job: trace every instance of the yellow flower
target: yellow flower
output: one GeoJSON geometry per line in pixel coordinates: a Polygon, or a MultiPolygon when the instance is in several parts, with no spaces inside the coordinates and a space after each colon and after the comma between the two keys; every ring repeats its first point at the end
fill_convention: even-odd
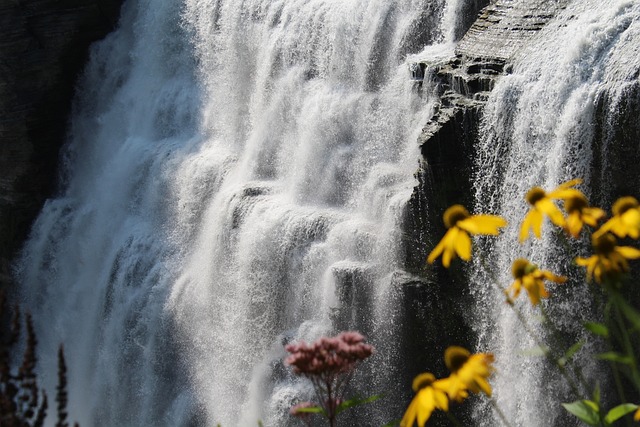
{"type": "Polygon", "coordinates": [[[563,183],[551,192],[547,193],[540,187],[534,187],[530,189],[525,197],[526,201],[531,205],[531,208],[524,218],[520,231],[519,239],[522,243],[529,237],[529,232],[531,229],[537,238],[541,238],[541,228],[544,215],[547,215],[552,222],[558,226],[562,227],[566,224],[562,213],[552,200],[560,199],[564,200],[582,194],[578,189],[570,188],[582,182],[579,178],[563,183]]]}
{"type": "Polygon", "coordinates": [[[635,413],[634,414],[634,418],[633,416],[634,421],[639,421],[640,423],[640,409],[639,407],[635,413]]]}
{"type": "Polygon", "coordinates": [[[492,365],[494,358],[492,354],[479,353],[471,355],[469,351],[461,347],[455,346],[449,346],[445,352],[445,361],[446,365],[452,372],[448,378],[441,380],[446,391],[451,400],[459,402],[467,398],[469,391],[476,393],[483,392],[490,397],[492,393],[492,389],[487,380],[494,370],[492,365]]]}
{"type": "Polygon", "coordinates": [[[619,274],[629,271],[629,266],[627,260],[640,258],[640,250],[629,246],[616,246],[617,241],[614,236],[609,233],[604,234],[598,233],[592,237],[592,245],[595,255],[588,258],[576,257],[576,264],[587,267],[587,275],[589,280],[595,279],[598,283],[602,283],[603,279],[615,279],[619,274]]]}
{"type": "Polygon", "coordinates": [[[409,405],[400,423],[401,427],[412,427],[417,420],[418,426],[423,427],[435,409],[440,409],[447,412],[449,402],[446,394],[442,387],[442,380],[436,380],[433,374],[429,373],[424,373],[417,376],[413,382],[413,390],[417,393],[409,405]]]}
{"type": "Polygon", "coordinates": [[[461,205],[454,205],[447,209],[444,214],[444,223],[448,230],[442,239],[429,255],[427,261],[432,264],[442,253],[442,260],[444,267],[449,267],[451,260],[457,256],[466,261],[471,258],[471,240],[468,234],[497,235],[499,232],[498,228],[506,226],[506,222],[502,217],[491,215],[470,215],[468,211],[461,205]]]}
{"type": "Polygon", "coordinates": [[[512,274],[515,280],[508,289],[504,290],[508,294],[511,292],[510,298],[517,298],[523,286],[527,292],[532,305],[538,305],[541,298],[548,298],[549,295],[544,284],[544,280],[549,280],[558,283],[564,283],[567,279],[562,276],[557,276],[548,271],[538,269],[538,267],[525,259],[518,258],[512,263],[512,274]]]}
{"type": "Polygon", "coordinates": [[[595,228],[599,220],[605,216],[605,213],[602,209],[594,207],[590,207],[587,198],[580,192],[565,199],[564,208],[568,215],[566,222],[565,229],[574,237],[578,237],[584,224],[588,225],[595,228]]]}
{"type": "Polygon", "coordinates": [[[599,235],[610,232],[621,238],[628,236],[637,240],[640,236],[640,206],[637,200],[633,197],[622,197],[615,202],[612,208],[613,217],[600,227],[596,234],[599,235]]]}

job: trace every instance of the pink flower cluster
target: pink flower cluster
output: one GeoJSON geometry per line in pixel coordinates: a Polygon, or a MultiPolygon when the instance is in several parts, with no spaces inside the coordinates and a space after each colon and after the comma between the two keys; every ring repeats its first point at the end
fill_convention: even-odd
{"type": "Polygon", "coordinates": [[[335,337],[322,337],[309,345],[303,341],[295,344],[289,344],[284,349],[290,353],[285,362],[293,367],[294,373],[313,376],[332,375],[348,372],[359,362],[372,355],[374,347],[364,343],[364,338],[359,332],[352,331],[341,333],[335,337]]]}

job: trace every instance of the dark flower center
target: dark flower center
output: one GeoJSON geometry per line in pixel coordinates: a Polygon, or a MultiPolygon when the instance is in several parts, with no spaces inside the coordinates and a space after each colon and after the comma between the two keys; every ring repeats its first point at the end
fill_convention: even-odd
{"type": "Polygon", "coordinates": [[[540,200],[546,197],[546,193],[545,192],[542,188],[538,187],[532,187],[527,193],[525,197],[526,201],[530,204],[533,205],[540,200]]]}
{"type": "Polygon", "coordinates": [[[434,375],[430,373],[422,373],[415,378],[412,385],[413,390],[416,392],[422,389],[431,385],[436,379],[434,375]]]}
{"type": "Polygon", "coordinates": [[[466,362],[469,359],[470,355],[469,351],[461,347],[455,346],[450,346],[445,351],[445,363],[448,369],[453,373],[459,370],[466,362]]]}
{"type": "Polygon", "coordinates": [[[456,225],[457,222],[465,219],[471,216],[469,213],[462,205],[453,205],[445,211],[444,216],[444,223],[447,228],[450,228],[456,225]]]}
{"type": "Polygon", "coordinates": [[[592,239],[592,245],[595,253],[602,255],[607,255],[614,251],[617,242],[614,236],[609,233],[605,233],[597,236],[592,239]]]}
{"type": "Polygon", "coordinates": [[[629,196],[627,197],[623,197],[617,200],[612,207],[613,214],[618,216],[624,214],[628,210],[633,208],[637,208],[639,205],[638,201],[633,197],[629,196]]]}
{"type": "Polygon", "coordinates": [[[581,211],[588,206],[588,201],[584,196],[580,195],[575,195],[565,200],[565,205],[564,203],[565,210],[569,213],[577,211],[581,211]]]}
{"type": "Polygon", "coordinates": [[[527,267],[528,267],[530,263],[525,259],[519,258],[514,261],[512,265],[512,274],[515,279],[520,279],[526,275],[527,271],[527,267]]]}

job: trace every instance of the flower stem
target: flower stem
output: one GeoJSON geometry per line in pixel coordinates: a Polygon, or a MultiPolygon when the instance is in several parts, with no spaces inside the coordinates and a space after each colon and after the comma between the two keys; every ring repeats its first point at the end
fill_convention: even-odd
{"type": "Polygon", "coordinates": [[[494,399],[489,399],[489,401],[491,405],[494,410],[498,415],[498,416],[502,422],[506,427],[512,427],[511,423],[508,420],[505,415],[500,408],[497,403],[494,399]]]}

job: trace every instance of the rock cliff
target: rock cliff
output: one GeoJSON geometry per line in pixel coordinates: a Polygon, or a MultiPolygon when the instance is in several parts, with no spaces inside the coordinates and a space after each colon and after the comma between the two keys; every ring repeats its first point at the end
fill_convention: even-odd
{"type": "Polygon", "coordinates": [[[0,180],[0,287],[9,280],[9,260],[13,257],[26,236],[30,226],[46,198],[54,191],[59,148],[63,143],[76,78],[86,60],[89,44],[110,32],[117,21],[122,0],[0,0],[0,135],[0,180]]]}

